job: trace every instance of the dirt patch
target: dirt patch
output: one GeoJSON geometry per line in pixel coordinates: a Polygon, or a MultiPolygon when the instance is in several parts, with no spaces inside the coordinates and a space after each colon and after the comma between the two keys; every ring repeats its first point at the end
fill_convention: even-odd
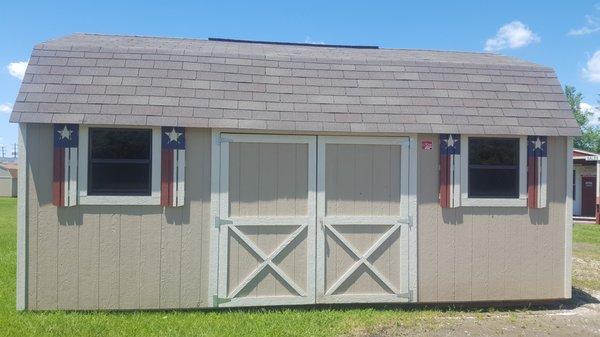
{"type": "Polygon", "coordinates": [[[483,313],[463,312],[454,312],[449,316],[442,315],[431,318],[418,324],[404,325],[400,323],[390,323],[372,327],[367,331],[355,331],[352,335],[359,336],[429,336],[434,337],[457,336],[506,336],[510,337],[525,336],[529,337],[548,336],[574,336],[578,337],[591,336],[600,336],[600,293],[590,294],[574,288],[573,300],[566,302],[559,302],[531,310],[509,310],[483,313]]]}

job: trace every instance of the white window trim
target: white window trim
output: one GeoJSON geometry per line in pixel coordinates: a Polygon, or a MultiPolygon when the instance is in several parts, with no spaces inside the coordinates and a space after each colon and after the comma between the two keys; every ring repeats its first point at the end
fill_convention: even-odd
{"type": "Polygon", "coordinates": [[[147,196],[107,196],[95,195],[91,196],[87,195],[88,189],[88,160],[89,128],[94,126],[80,126],[79,133],[79,162],[78,183],[79,205],[160,205],[160,200],[161,188],[160,184],[161,174],[161,132],[159,127],[149,127],[97,126],[103,128],[127,128],[152,129],[152,158],[151,195],[147,196]]]}
{"type": "Polygon", "coordinates": [[[461,165],[462,169],[461,174],[461,206],[472,207],[527,207],[527,140],[526,136],[515,136],[513,135],[499,136],[465,135],[461,135],[461,165]],[[468,167],[469,160],[468,155],[469,137],[484,138],[519,138],[519,198],[469,198],[468,193],[469,182],[468,167]]]}

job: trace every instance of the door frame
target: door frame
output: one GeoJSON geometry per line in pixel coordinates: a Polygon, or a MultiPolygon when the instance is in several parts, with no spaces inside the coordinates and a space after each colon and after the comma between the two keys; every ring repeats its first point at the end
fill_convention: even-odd
{"type": "Polygon", "coordinates": [[[213,132],[213,138],[211,174],[211,247],[210,260],[209,303],[214,307],[231,307],[254,306],[311,304],[315,303],[315,260],[316,196],[316,136],[268,134],[247,134],[231,132],[213,132]],[[300,227],[296,230],[275,250],[277,253],[270,255],[263,252],[260,248],[250,241],[235,226],[253,225],[257,220],[241,219],[231,219],[228,214],[229,198],[229,176],[226,171],[229,167],[229,146],[230,142],[251,143],[305,144],[308,148],[307,155],[307,215],[302,217],[282,216],[265,217],[259,221],[269,225],[298,225],[299,219],[304,219],[300,227]],[[306,272],[306,287],[305,294],[298,296],[269,296],[253,298],[229,298],[227,292],[227,275],[228,265],[219,261],[228,261],[228,242],[231,229],[253,252],[264,260],[255,271],[260,271],[263,264],[271,268],[294,289],[298,288],[294,281],[288,279],[283,271],[273,264],[272,260],[306,229],[307,233],[306,240],[307,257],[306,272]]]}
{"type": "MultiPolygon", "coordinates": [[[[219,227],[216,223],[220,212],[220,186],[221,156],[221,133],[233,133],[259,136],[263,135],[280,134],[264,132],[245,132],[241,130],[219,129],[211,129],[211,164],[210,225],[210,237],[207,302],[212,307],[225,306],[221,304],[218,295],[219,251],[219,227]]],[[[418,226],[417,199],[417,162],[418,134],[411,133],[395,136],[408,138],[409,156],[408,168],[411,179],[409,179],[408,203],[410,222],[408,239],[409,243],[408,262],[409,266],[408,281],[410,295],[408,301],[413,302],[418,302],[418,293],[417,274],[418,270],[417,257],[418,242],[417,238],[418,226]]],[[[381,136],[371,137],[353,134],[342,136],[350,139],[363,138],[387,138],[381,136]]],[[[316,137],[318,148],[319,140],[326,137],[308,133],[307,136],[316,137]]],[[[272,303],[271,305],[279,304],[286,305],[292,303],[272,303]]],[[[361,302],[372,302],[367,299],[361,302]]],[[[317,166],[319,159],[317,150],[317,166]]],[[[316,226],[316,214],[315,216],[315,228],[316,226]]],[[[315,253],[315,264],[317,257],[315,253]]],[[[359,301],[352,301],[353,304],[359,301]]]]}
{"type": "MultiPolygon", "coordinates": [[[[416,259],[417,253],[416,246],[417,242],[416,213],[416,136],[397,136],[393,137],[371,136],[319,136],[317,143],[318,150],[317,167],[317,262],[316,297],[317,303],[362,303],[409,302],[416,301],[417,297],[416,271],[417,263],[416,259]],[[325,258],[324,254],[325,236],[325,231],[332,228],[326,219],[325,208],[325,176],[326,148],[327,144],[380,145],[398,145],[402,146],[400,173],[406,172],[407,176],[400,176],[401,192],[400,209],[406,209],[407,215],[401,218],[387,216],[379,218],[377,224],[385,224],[393,226],[365,253],[364,259],[383,243],[395,230],[401,230],[401,239],[405,237],[405,246],[401,246],[402,254],[407,265],[406,270],[400,277],[404,287],[399,295],[339,295],[327,294],[325,287],[325,258]]],[[[339,223],[366,224],[370,223],[369,217],[342,217],[331,218],[333,222],[339,223]]],[[[347,248],[356,253],[356,249],[346,242],[347,248]]],[[[333,234],[343,241],[338,232],[333,234]]]]}

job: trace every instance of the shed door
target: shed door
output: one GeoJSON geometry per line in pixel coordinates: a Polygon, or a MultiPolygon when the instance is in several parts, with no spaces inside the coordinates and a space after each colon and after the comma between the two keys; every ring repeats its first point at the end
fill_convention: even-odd
{"type": "Polygon", "coordinates": [[[596,195],[596,177],[592,176],[582,176],[582,183],[581,212],[581,216],[594,217],[595,213],[596,201],[595,203],[596,195]]]}
{"type": "Polygon", "coordinates": [[[409,248],[408,243],[409,224],[408,213],[408,138],[370,137],[319,137],[318,158],[318,183],[317,218],[319,222],[317,234],[317,302],[400,302],[409,300],[408,265],[409,248]]]}
{"type": "Polygon", "coordinates": [[[220,178],[219,225],[219,267],[218,280],[219,306],[271,305],[282,304],[303,304],[314,303],[316,202],[316,138],[309,136],[249,135],[221,134],[220,178]]]}

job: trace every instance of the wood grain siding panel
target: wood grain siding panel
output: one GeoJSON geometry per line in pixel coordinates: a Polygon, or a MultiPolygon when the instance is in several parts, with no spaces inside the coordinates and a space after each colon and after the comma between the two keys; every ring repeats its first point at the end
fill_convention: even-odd
{"type": "Polygon", "coordinates": [[[37,308],[42,309],[58,308],[58,232],[59,226],[56,208],[52,207],[52,170],[47,168],[52,161],[52,130],[50,126],[33,126],[33,132],[28,133],[28,137],[32,137],[32,143],[31,155],[28,151],[29,165],[33,168],[32,173],[38,174],[31,178],[35,183],[34,195],[30,196],[31,202],[38,204],[38,235],[37,239],[38,245],[37,253],[38,265],[36,277],[37,281],[37,308]]]}
{"type": "Polygon", "coordinates": [[[390,216],[399,215],[400,211],[399,205],[400,201],[400,146],[394,145],[379,145],[327,144],[326,149],[327,153],[325,166],[326,174],[326,214],[344,216],[390,216]]]}
{"type": "MultiPolygon", "coordinates": [[[[37,278],[30,275],[37,275],[38,261],[38,216],[39,212],[38,203],[38,198],[35,198],[39,183],[32,177],[37,177],[42,167],[39,163],[39,158],[32,158],[27,158],[28,165],[26,167],[27,173],[27,210],[26,214],[27,232],[27,247],[28,251],[27,258],[27,276],[27,294],[28,298],[27,303],[27,308],[37,308],[37,278]]],[[[25,139],[27,150],[39,147],[39,140],[34,137],[28,137],[25,139]]],[[[39,132],[38,125],[27,125],[27,133],[39,132]]]]}
{"type": "Polygon", "coordinates": [[[548,184],[548,207],[543,209],[493,207],[462,207],[451,210],[441,209],[438,204],[438,160],[437,135],[420,135],[419,140],[431,140],[435,144],[433,150],[418,149],[418,165],[419,169],[418,184],[418,274],[419,302],[444,302],[563,298],[564,266],[565,187],[564,180],[566,172],[566,137],[549,137],[548,184]]]}
{"type": "Polygon", "coordinates": [[[81,206],[57,209],[52,203],[52,170],[46,169],[52,161],[52,125],[30,124],[27,142],[28,152],[29,197],[28,202],[28,308],[32,310],[52,309],[81,310],[108,309],[191,308],[208,306],[207,299],[208,281],[207,276],[208,260],[210,189],[210,131],[206,129],[189,129],[185,135],[188,146],[186,205],[178,209],[153,206],[81,206]]]}
{"type": "Polygon", "coordinates": [[[307,214],[307,156],[308,147],[304,144],[244,143],[230,143],[229,194],[230,216],[290,216],[307,214]]]}
{"type": "Polygon", "coordinates": [[[100,213],[100,222],[99,271],[99,304],[100,308],[115,309],[119,308],[119,296],[120,292],[119,287],[119,269],[120,247],[119,243],[121,234],[120,227],[120,215],[111,213],[120,211],[120,207],[113,207],[110,213],[100,213]]]}
{"type": "Polygon", "coordinates": [[[140,238],[141,220],[141,216],[132,212],[130,214],[121,214],[121,227],[119,245],[120,256],[119,259],[119,308],[130,309],[140,308],[140,268],[141,246],[140,238]]]}
{"type": "Polygon", "coordinates": [[[58,308],[65,309],[78,306],[78,291],[79,287],[78,278],[78,247],[79,227],[76,210],[70,207],[59,209],[58,215],[59,220],[58,233],[58,253],[57,257],[58,265],[58,308]]]}
{"type": "Polygon", "coordinates": [[[143,214],[140,238],[140,308],[158,308],[160,303],[160,285],[161,237],[162,214],[160,212],[143,214]]]}
{"type": "Polygon", "coordinates": [[[88,207],[87,210],[83,211],[82,221],[81,223],[86,225],[80,225],[79,234],[78,256],[79,260],[78,270],[79,294],[79,299],[78,308],[86,310],[93,310],[99,308],[98,286],[99,278],[99,257],[100,229],[100,215],[94,211],[92,207],[88,207]]]}

